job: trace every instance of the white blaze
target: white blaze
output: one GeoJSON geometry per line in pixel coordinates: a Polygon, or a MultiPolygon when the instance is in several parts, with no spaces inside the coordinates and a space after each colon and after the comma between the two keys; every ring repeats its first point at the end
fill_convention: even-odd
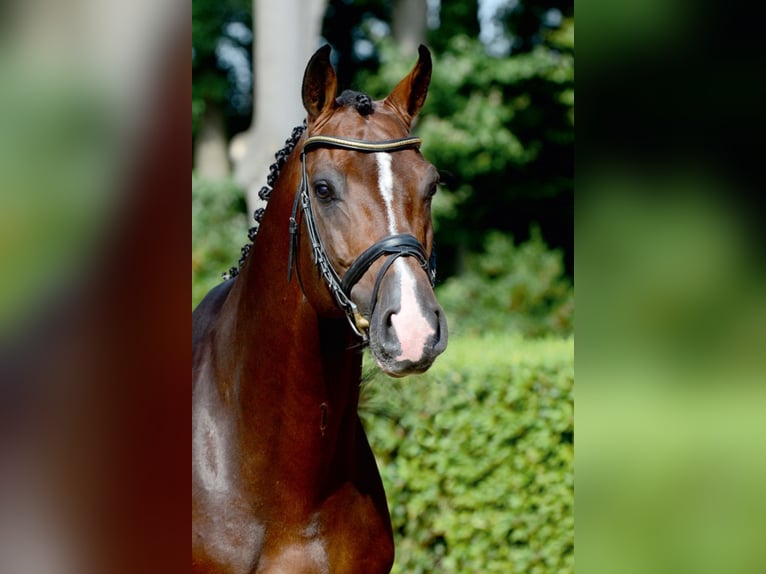
{"type": "Polygon", "coordinates": [[[395,214],[393,208],[393,173],[391,168],[392,156],[388,153],[375,153],[378,166],[379,188],[385,203],[388,222],[388,230],[391,235],[398,233],[395,218],[395,214]]]}
{"type": "MultiPolygon", "coordinates": [[[[395,358],[399,361],[409,360],[416,363],[422,356],[424,347],[434,332],[425,315],[417,298],[415,277],[402,256],[394,262],[393,269],[400,282],[400,312],[392,315],[391,320],[401,347],[401,353],[395,358]]],[[[378,181],[380,191],[385,203],[388,227],[388,231],[392,235],[400,233],[397,223],[393,204],[394,196],[393,172],[391,168],[392,156],[388,153],[375,153],[378,169],[378,181]]]]}

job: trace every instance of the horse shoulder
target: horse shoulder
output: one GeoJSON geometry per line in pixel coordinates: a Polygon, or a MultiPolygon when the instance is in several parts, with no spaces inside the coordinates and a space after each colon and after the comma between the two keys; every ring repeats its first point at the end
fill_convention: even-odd
{"type": "Polygon", "coordinates": [[[217,318],[222,307],[233,285],[234,280],[227,280],[210,290],[194,310],[192,314],[192,348],[194,349],[202,340],[209,331],[211,327],[217,318]]]}

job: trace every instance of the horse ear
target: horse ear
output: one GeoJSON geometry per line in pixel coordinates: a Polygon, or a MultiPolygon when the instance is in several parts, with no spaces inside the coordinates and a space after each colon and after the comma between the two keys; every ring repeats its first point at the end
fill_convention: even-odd
{"type": "Polygon", "coordinates": [[[419,47],[419,59],[409,74],[404,77],[384,101],[391,106],[401,115],[408,127],[421,109],[425,101],[431,77],[432,67],[432,61],[430,52],[422,43],[419,47]]]}
{"type": "Polygon", "coordinates": [[[307,65],[303,78],[302,95],[303,103],[309,117],[309,121],[313,121],[322,114],[334,107],[337,93],[337,77],[329,58],[331,50],[330,45],[326,44],[315,52],[307,65]]]}

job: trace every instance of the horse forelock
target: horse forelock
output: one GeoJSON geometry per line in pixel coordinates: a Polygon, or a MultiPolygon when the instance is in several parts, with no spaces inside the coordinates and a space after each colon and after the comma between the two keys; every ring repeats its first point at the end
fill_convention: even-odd
{"type": "Polygon", "coordinates": [[[355,108],[360,115],[365,116],[372,114],[374,111],[373,99],[365,93],[351,90],[345,90],[336,99],[337,106],[349,106],[355,108]]]}

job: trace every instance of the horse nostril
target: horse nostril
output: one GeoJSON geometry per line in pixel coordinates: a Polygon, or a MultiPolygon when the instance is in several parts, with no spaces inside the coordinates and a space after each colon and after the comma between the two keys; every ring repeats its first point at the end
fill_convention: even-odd
{"type": "Polygon", "coordinates": [[[382,318],[381,324],[382,328],[381,337],[384,342],[388,345],[395,344],[397,338],[396,333],[396,329],[393,322],[393,317],[395,313],[392,311],[388,311],[382,318]]]}

